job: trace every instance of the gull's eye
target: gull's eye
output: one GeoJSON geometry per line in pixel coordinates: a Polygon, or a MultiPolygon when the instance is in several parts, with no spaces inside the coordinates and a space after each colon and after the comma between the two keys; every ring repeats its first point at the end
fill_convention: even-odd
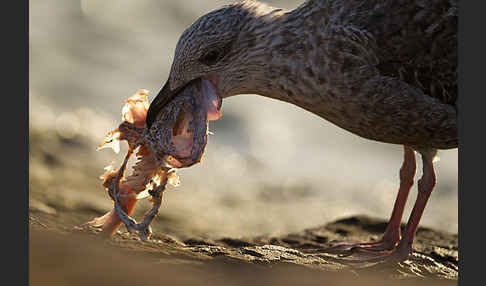
{"type": "Polygon", "coordinates": [[[220,52],[216,50],[214,50],[207,53],[200,58],[200,62],[201,62],[204,64],[209,66],[214,64],[218,62],[220,58],[220,52]]]}

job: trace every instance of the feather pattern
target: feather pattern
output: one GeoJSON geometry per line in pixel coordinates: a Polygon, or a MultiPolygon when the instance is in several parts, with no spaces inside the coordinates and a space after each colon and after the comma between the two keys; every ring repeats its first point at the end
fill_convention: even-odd
{"type": "Polygon", "coordinates": [[[178,42],[169,80],[172,90],[196,78],[211,74],[218,74],[221,97],[253,93],[292,103],[362,137],[383,142],[406,145],[418,149],[448,149],[457,147],[457,42],[457,0],[367,0],[309,0],[290,12],[255,1],[244,1],[225,6],[201,17],[183,33],[178,42]],[[209,66],[197,60],[215,47],[231,47],[217,63],[209,66]]]}

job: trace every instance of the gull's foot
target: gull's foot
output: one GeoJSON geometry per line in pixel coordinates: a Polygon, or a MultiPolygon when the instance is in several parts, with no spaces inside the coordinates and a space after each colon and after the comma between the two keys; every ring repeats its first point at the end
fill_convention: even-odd
{"type": "Polygon", "coordinates": [[[405,261],[412,253],[412,247],[405,247],[402,245],[398,245],[395,249],[386,251],[372,252],[373,251],[364,252],[362,251],[353,253],[345,258],[342,258],[342,263],[356,268],[379,269],[387,268],[396,266],[400,262],[405,261]]]}
{"type": "Polygon", "coordinates": [[[315,251],[317,252],[324,253],[339,254],[343,256],[348,256],[358,252],[367,253],[386,253],[394,249],[397,243],[397,242],[385,239],[380,240],[375,242],[349,242],[339,241],[331,245],[331,247],[315,251]]]}
{"type": "Polygon", "coordinates": [[[411,247],[399,245],[390,249],[385,249],[389,247],[381,241],[376,242],[360,243],[341,242],[327,249],[312,251],[316,253],[331,254],[338,254],[338,256],[331,259],[334,261],[355,268],[365,268],[370,270],[375,269],[375,270],[384,268],[395,267],[398,263],[406,260],[412,252],[411,247]]]}

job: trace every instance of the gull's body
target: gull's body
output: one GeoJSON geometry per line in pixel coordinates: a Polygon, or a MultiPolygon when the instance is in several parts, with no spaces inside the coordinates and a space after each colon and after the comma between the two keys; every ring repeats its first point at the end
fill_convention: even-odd
{"type": "MultiPolygon", "coordinates": [[[[435,184],[432,161],[438,149],[457,148],[457,86],[456,81],[457,59],[457,0],[416,1],[394,0],[312,0],[291,11],[273,8],[255,1],[245,1],[226,6],[201,17],[183,33],[177,45],[174,61],[168,81],[150,107],[146,124],[150,126],[159,110],[193,80],[202,79],[214,85],[217,95],[222,98],[240,94],[253,93],[292,103],[325,119],[336,125],[364,138],[405,146],[405,160],[400,173],[400,189],[389,226],[381,242],[370,245],[354,244],[361,249],[380,251],[390,249],[392,256],[403,259],[410,253],[414,235],[427,200],[435,184]],[[413,182],[416,167],[414,150],[420,152],[424,163],[424,173],[419,183],[419,196],[411,215],[404,238],[400,240],[399,226],[407,197],[413,182]]],[[[349,244],[341,244],[337,248],[346,248],[349,244]]]]}

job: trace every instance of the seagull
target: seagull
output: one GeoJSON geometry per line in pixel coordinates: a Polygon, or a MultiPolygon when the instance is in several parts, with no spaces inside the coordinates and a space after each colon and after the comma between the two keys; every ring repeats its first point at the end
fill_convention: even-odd
{"type": "Polygon", "coordinates": [[[222,99],[239,94],[255,94],[291,103],[363,138],[404,146],[404,160],[399,172],[400,183],[397,197],[386,229],[381,239],[373,242],[339,242],[321,251],[332,253],[347,252],[358,261],[383,263],[404,261],[411,255],[413,241],[424,210],[436,183],[434,164],[438,150],[458,148],[457,121],[457,0],[366,0],[309,0],[292,10],[278,9],[257,1],[242,1],[227,5],[203,15],[184,31],[178,41],[168,79],[150,105],[146,121],[149,128],[163,107],[196,79],[212,87],[205,91],[214,99],[213,120],[221,116],[222,99]],[[400,229],[404,208],[416,174],[416,153],[420,153],[423,164],[423,173],[418,182],[418,194],[403,235],[400,229]]]}

